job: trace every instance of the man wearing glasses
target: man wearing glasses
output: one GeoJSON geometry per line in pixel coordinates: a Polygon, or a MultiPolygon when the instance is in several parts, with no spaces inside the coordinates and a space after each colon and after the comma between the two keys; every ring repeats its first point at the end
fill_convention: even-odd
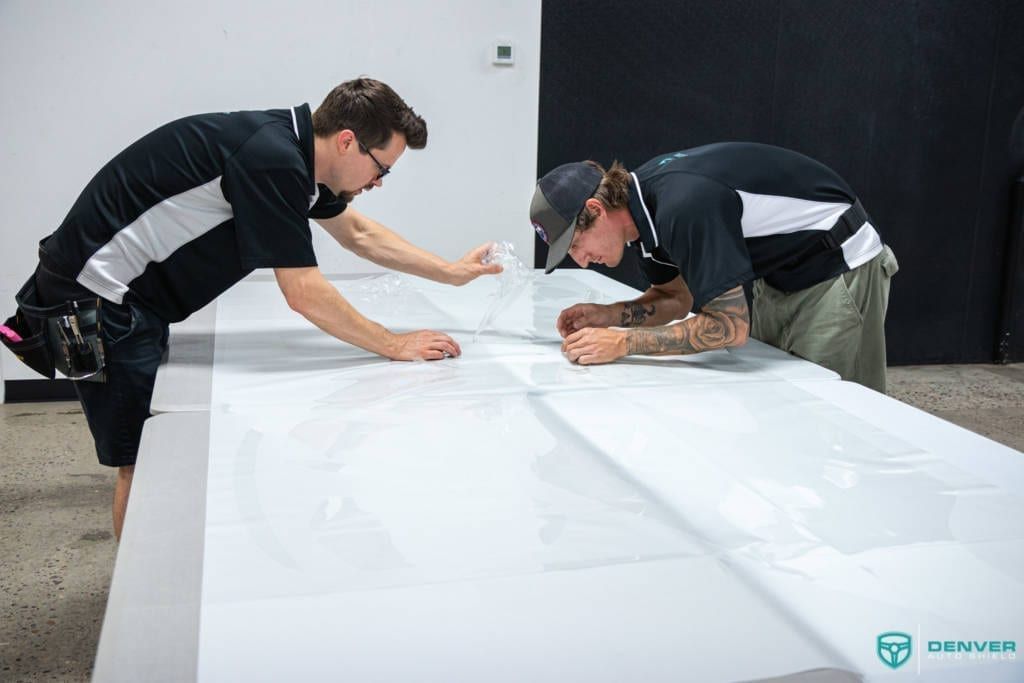
{"type": "Polygon", "coordinates": [[[75,381],[101,463],[119,468],[113,510],[115,532],[119,538],[143,422],[147,418],[156,371],[167,342],[168,322],[182,321],[257,268],[272,268],[290,307],[334,337],[394,360],[440,359],[460,355],[460,347],[448,334],[427,330],[396,334],[358,313],[320,273],[313,249],[309,218],[314,219],[344,247],[382,266],[457,286],[484,274],[500,272],[500,266],[481,263],[489,245],[477,247],[453,263],[416,247],[387,228],[348,206],[355,196],[379,186],[407,148],[422,149],[427,141],[426,123],[388,85],[365,77],[336,86],[313,114],[307,104],[287,109],[206,114],[171,122],[138,140],[103,167],[86,187],[59,228],[40,243],[40,264],[23,292],[30,289],[30,306],[49,307],[71,302],[99,302],[105,382],[75,381]]]}

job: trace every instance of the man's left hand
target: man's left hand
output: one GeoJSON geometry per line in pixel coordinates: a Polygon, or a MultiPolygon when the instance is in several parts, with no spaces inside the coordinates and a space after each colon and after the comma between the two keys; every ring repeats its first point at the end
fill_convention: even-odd
{"type": "Polygon", "coordinates": [[[607,363],[627,355],[627,331],[623,330],[599,328],[585,328],[571,334],[563,340],[562,349],[570,361],[585,365],[607,363]]]}
{"type": "Polygon", "coordinates": [[[496,274],[502,272],[502,266],[497,263],[485,264],[481,262],[493,245],[493,242],[488,242],[473,249],[467,253],[459,260],[449,264],[449,273],[448,282],[459,287],[475,279],[481,275],[490,274],[496,274]]]}

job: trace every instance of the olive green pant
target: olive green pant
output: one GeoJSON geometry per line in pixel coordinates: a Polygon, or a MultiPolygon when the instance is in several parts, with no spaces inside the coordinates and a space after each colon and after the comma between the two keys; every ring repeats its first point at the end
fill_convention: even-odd
{"type": "Polygon", "coordinates": [[[773,288],[760,279],[753,283],[752,337],[835,371],[845,380],[852,381],[884,393],[886,385],[886,355],[884,323],[888,302],[891,278],[898,270],[898,263],[891,249],[886,245],[880,254],[853,270],[803,290],[787,293],[773,288]]]}

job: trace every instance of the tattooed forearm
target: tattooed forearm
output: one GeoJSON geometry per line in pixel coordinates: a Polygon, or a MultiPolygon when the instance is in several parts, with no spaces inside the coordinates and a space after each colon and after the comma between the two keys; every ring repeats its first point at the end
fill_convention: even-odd
{"type": "Polygon", "coordinates": [[[656,309],[655,305],[651,304],[646,306],[641,303],[629,302],[624,304],[623,310],[621,314],[621,321],[620,326],[625,327],[642,326],[649,316],[655,315],[656,309]]]}
{"type": "Polygon", "coordinates": [[[631,330],[628,334],[627,345],[629,354],[653,354],[674,353],[687,354],[744,344],[749,333],[749,313],[742,287],[737,287],[718,297],[704,306],[701,313],[676,325],[642,330],[631,330]]]}

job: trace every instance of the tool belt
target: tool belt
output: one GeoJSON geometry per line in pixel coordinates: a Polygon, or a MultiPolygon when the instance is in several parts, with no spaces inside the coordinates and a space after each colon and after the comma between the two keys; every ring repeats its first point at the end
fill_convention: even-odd
{"type": "Polygon", "coordinates": [[[13,335],[1,329],[0,340],[26,365],[47,378],[54,379],[56,369],[71,380],[105,382],[104,348],[100,333],[101,298],[93,297],[72,300],[53,306],[41,306],[34,274],[16,294],[17,312],[3,323],[13,335]]]}

